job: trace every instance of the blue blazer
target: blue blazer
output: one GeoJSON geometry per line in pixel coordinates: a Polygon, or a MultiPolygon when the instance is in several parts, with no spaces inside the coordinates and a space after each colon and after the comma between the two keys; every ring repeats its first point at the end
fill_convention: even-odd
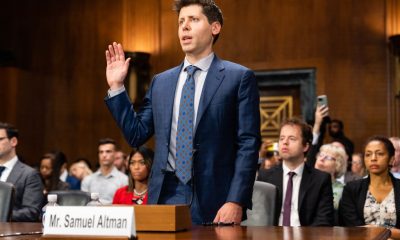
{"type": "MultiPolygon", "coordinates": [[[[202,215],[204,221],[212,221],[220,207],[227,202],[235,202],[245,207],[251,207],[251,198],[258,158],[258,152],[260,144],[260,122],[258,86],[253,72],[247,68],[231,62],[220,60],[215,56],[206,77],[198,109],[193,142],[194,154],[193,165],[195,190],[197,194],[202,215]]],[[[126,92],[110,98],[106,97],[106,104],[130,145],[134,147],[142,145],[154,134],[155,138],[155,152],[154,161],[149,181],[149,204],[157,204],[163,181],[168,158],[173,107],[176,86],[183,64],[155,76],[145,97],[143,107],[136,113],[133,109],[132,105],[126,92]]]]}

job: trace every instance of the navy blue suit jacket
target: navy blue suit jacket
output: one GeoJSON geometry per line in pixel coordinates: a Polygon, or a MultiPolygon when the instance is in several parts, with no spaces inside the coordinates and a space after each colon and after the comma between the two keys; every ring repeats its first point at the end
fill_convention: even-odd
{"type": "MultiPolygon", "coordinates": [[[[206,77],[198,109],[193,145],[194,151],[193,161],[194,181],[195,190],[197,194],[202,215],[204,221],[212,221],[220,207],[227,202],[235,202],[245,207],[251,207],[252,190],[255,178],[260,140],[260,122],[258,89],[254,73],[250,70],[237,64],[219,59],[215,56],[206,77]]],[[[149,183],[149,204],[157,204],[164,178],[164,172],[167,166],[175,90],[181,69],[183,64],[176,67],[155,76],[145,97],[143,106],[138,113],[134,112],[132,105],[126,92],[110,98],[106,98],[106,104],[130,145],[135,147],[144,144],[154,133],[155,137],[155,155],[149,183]]]]}

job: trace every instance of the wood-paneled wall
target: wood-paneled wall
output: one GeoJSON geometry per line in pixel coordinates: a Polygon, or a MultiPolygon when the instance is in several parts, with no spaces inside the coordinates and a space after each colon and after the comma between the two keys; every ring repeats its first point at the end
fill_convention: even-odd
{"type": "MultiPolygon", "coordinates": [[[[129,149],[103,102],[106,91],[104,50],[111,41],[120,41],[131,51],[151,51],[152,72],[156,73],[178,64],[183,59],[177,36],[177,15],[171,10],[172,0],[150,0],[146,1],[126,0],[85,0],[51,1],[16,0],[3,2],[0,18],[0,51],[11,51],[17,59],[11,68],[0,67],[0,121],[13,122],[21,131],[19,151],[31,164],[35,164],[43,153],[54,148],[63,150],[71,160],[79,156],[88,157],[93,163],[97,162],[97,140],[102,137],[111,137],[119,141],[125,150],[129,149]]],[[[365,139],[372,134],[389,134],[390,115],[388,93],[390,80],[386,29],[388,8],[385,1],[378,0],[362,1],[339,0],[333,1],[305,0],[301,1],[287,0],[283,1],[261,0],[217,0],[224,13],[225,21],[221,36],[215,46],[216,52],[220,57],[243,64],[255,70],[282,69],[312,67],[317,68],[317,94],[328,94],[331,116],[344,120],[346,133],[356,144],[356,149],[360,150],[365,139]]]]}

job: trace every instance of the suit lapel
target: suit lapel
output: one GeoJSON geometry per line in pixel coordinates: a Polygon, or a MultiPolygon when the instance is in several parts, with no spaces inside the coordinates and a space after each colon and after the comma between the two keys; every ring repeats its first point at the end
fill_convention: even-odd
{"type": "Polygon", "coordinates": [[[302,205],[304,198],[308,189],[311,185],[311,171],[306,163],[305,165],[304,163],[304,168],[299,190],[298,209],[300,209],[302,205]]]}
{"type": "Polygon", "coordinates": [[[217,56],[215,56],[206,77],[201,96],[196,120],[195,130],[196,130],[199,123],[206,110],[218,88],[222,82],[225,76],[224,71],[224,67],[221,60],[219,60],[217,56]]]}
{"type": "Polygon", "coordinates": [[[362,180],[361,188],[360,193],[358,200],[357,207],[357,211],[361,217],[364,213],[364,207],[366,199],[366,196],[368,191],[370,180],[369,175],[367,178],[363,179],[362,180]]]}
{"type": "Polygon", "coordinates": [[[183,62],[180,66],[175,69],[166,77],[164,86],[165,88],[164,90],[166,98],[164,98],[165,103],[164,104],[165,108],[163,110],[162,116],[166,116],[164,119],[164,129],[169,129],[169,131],[166,131],[166,139],[168,143],[169,141],[170,135],[171,130],[173,109],[177,84],[181,70],[183,66],[183,62]]]}
{"type": "Polygon", "coordinates": [[[21,169],[22,165],[18,160],[15,164],[8,177],[6,181],[7,182],[15,184],[20,177],[20,176],[22,173],[21,169]]]}

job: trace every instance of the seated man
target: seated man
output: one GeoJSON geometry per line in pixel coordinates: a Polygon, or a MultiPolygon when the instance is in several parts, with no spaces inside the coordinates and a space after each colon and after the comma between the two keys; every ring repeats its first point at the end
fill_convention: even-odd
{"type": "Polygon", "coordinates": [[[274,225],[285,226],[332,226],[334,214],[333,203],[333,195],[330,175],[316,169],[312,166],[305,164],[304,158],[311,144],[313,135],[310,127],[304,122],[298,119],[291,119],[283,122],[280,130],[279,143],[279,154],[283,163],[268,170],[260,170],[258,180],[271,183],[277,187],[278,191],[276,211],[274,225]]]}
{"type": "Polygon", "coordinates": [[[116,142],[112,139],[107,138],[99,140],[98,151],[98,155],[100,167],[96,172],[84,178],[81,185],[81,190],[84,191],[93,193],[94,192],[99,193],[100,198],[100,202],[104,204],[111,204],[116,190],[124,186],[128,185],[128,178],[125,174],[120,172],[113,164],[114,160],[114,156],[116,149],[116,142]]]}
{"type": "Polygon", "coordinates": [[[18,143],[18,130],[9,124],[0,122],[0,181],[12,183],[15,187],[15,197],[11,220],[14,222],[31,222],[39,220],[42,205],[44,201],[43,186],[39,173],[35,170],[27,165],[21,162],[16,154],[16,147],[18,143]]]}

